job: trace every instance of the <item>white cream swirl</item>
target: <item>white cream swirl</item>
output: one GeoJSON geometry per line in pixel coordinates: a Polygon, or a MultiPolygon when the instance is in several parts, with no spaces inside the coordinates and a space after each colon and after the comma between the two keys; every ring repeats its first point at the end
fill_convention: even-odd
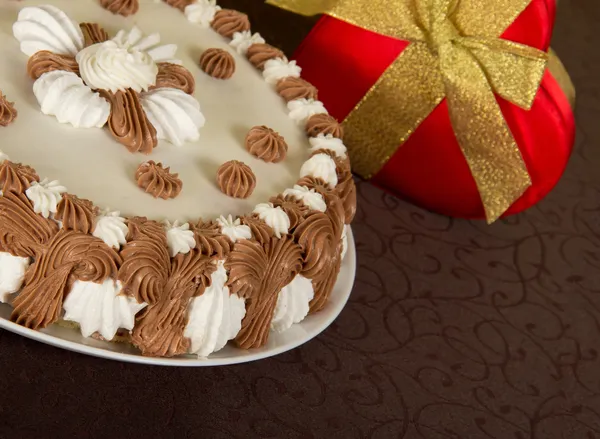
{"type": "Polygon", "coordinates": [[[31,186],[25,191],[26,195],[33,203],[34,212],[40,214],[48,219],[51,213],[56,213],[58,204],[62,198],[62,194],[68,190],[65,187],[60,185],[58,181],[50,181],[46,178],[39,182],[31,182],[31,186]]]}
{"type": "Polygon", "coordinates": [[[300,125],[304,126],[309,118],[317,114],[328,114],[328,113],[322,102],[317,100],[301,98],[288,102],[289,117],[300,125]]]}
{"type": "Polygon", "coordinates": [[[342,140],[338,138],[334,137],[330,134],[325,135],[322,133],[315,137],[308,138],[311,145],[310,151],[311,153],[316,151],[322,149],[328,150],[334,152],[336,156],[342,159],[346,159],[347,155],[347,149],[342,140]]]}
{"type": "Polygon", "coordinates": [[[290,283],[281,290],[279,294],[271,323],[271,330],[278,332],[282,332],[290,328],[293,324],[300,323],[308,315],[310,302],[314,296],[314,289],[311,280],[306,278],[301,275],[297,275],[290,283]]]}
{"type": "Polygon", "coordinates": [[[130,88],[137,92],[146,91],[151,86],[155,84],[158,71],[158,67],[150,55],[145,52],[136,49],[119,47],[115,41],[107,41],[86,47],[76,55],[76,60],[79,65],[80,75],[87,85],[94,89],[108,90],[112,92],[123,91],[130,88]]]}
{"type": "Polygon", "coordinates": [[[174,58],[177,50],[177,45],[173,44],[160,45],[161,39],[160,35],[156,33],[146,36],[142,32],[138,27],[135,26],[129,31],[120,30],[112,40],[122,48],[133,51],[138,51],[146,53],[157,63],[162,62],[167,62],[173,64],[182,64],[181,60],[174,58]]]}
{"type": "Polygon", "coordinates": [[[181,146],[184,143],[198,140],[200,136],[200,130],[205,124],[205,118],[201,111],[199,102],[193,97],[178,89],[172,88],[159,88],[140,95],[140,102],[150,122],[156,129],[158,139],[163,139],[177,146],[181,146]]]}
{"type": "Polygon", "coordinates": [[[0,252],[0,302],[6,303],[10,295],[20,290],[22,284],[24,279],[25,273],[29,266],[29,258],[14,256],[7,252],[0,252]]]}
{"type": "Polygon", "coordinates": [[[44,5],[35,7],[25,7],[19,12],[17,21],[13,25],[13,34],[20,43],[20,50],[29,57],[39,51],[45,50],[64,55],[76,55],[84,46],[84,39],[83,34],[78,24],[70,19],[62,10],[50,5],[44,5]]]}
{"type": "Polygon", "coordinates": [[[222,8],[216,4],[216,0],[198,0],[198,1],[187,6],[184,11],[187,19],[191,22],[199,25],[204,28],[208,28],[214,19],[215,15],[222,8]]]}
{"type": "Polygon", "coordinates": [[[284,196],[291,196],[296,199],[301,201],[308,207],[313,210],[316,210],[322,212],[326,212],[326,203],[322,195],[313,189],[309,189],[308,187],[299,185],[294,185],[294,187],[290,189],[286,189],[283,193],[284,196]]]}
{"type": "Polygon", "coordinates": [[[296,61],[289,61],[284,58],[275,58],[267,61],[264,66],[263,75],[266,82],[272,85],[276,85],[278,81],[287,77],[292,77],[299,78],[302,70],[297,64],[296,61]]]}
{"type": "Polygon", "coordinates": [[[229,44],[236,49],[237,53],[241,55],[246,55],[249,48],[254,44],[264,44],[265,41],[258,32],[253,34],[249,31],[235,32],[233,35],[233,37],[229,44]]]}
{"type": "Polygon", "coordinates": [[[269,203],[261,203],[256,206],[253,212],[258,215],[260,219],[264,221],[267,225],[271,227],[276,237],[279,238],[288,233],[290,225],[290,219],[286,212],[280,206],[274,207],[273,203],[267,202],[269,203]]]}
{"type": "Polygon", "coordinates": [[[95,218],[95,224],[93,232],[93,236],[98,238],[105,242],[109,246],[118,250],[120,249],[121,245],[126,244],[126,237],[128,233],[128,227],[125,222],[125,218],[121,217],[119,211],[115,211],[105,210],[95,218]]]}
{"type": "Polygon", "coordinates": [[[230,294],[228,287],[226,286],[227,276],[223,261],[218,261],[216,270],[211,276],[211,285],[199,296],[192,299],[188,307],[188,321],[183,335],[191,340],[190,352],[198,355],[198,357],[203,358],[223,348],[229,340],[234,339],[241,329],[241,323],[246,313],[244,300],[234,294],[230,294]]]}
{"type": "Polygon", "coordinates": [[[107,278],[103,283],[99,283],[76,280],[62,305],[65,311],[64,320],[78,322],[83,336],[88,337],[97,332],[106,340],[113,339],[118,329],[123,328],[132,331],[135,321],[135,315],[145,307],[147,303],[138,303],[133,297],[121,295],[121,283],[107,278]]]}
{"type": "Polygon", "coordinates": [[[189,223],[181,224],[176,220],[172,225],[169,221],[165,221],[165,227],[166,231],[167,243],[171,256],[174,257],[179,253],[186,254],[190,252],[196,245],[194,233],[190,228],[189,223]]]}
{"type": "Polygon", "coordinates": [[[327,154],[317,154],[308,159],[302,166],[300,172],[300,177],[310,176],[324,180],[333,189],[338,183],[335,161],[327,154]]]}
{"type": "Polygon", "coordinates": [[[55,116],[60,123],[67,123],[77,128],[103,127],[107,122],[111,109],[109,102],[83,83],[80,77],[71,72],[55,70],[44,74],[36,80],[33,86],[33,92],[40,105],[43,114],[55,116]]]}
{"type": "Polygon", "coordinates": [[[215,220],[221,229],[221,233],[229,238],[234,243],[239,240],[248,239],[252,239],[252,233],[250,227],[246,225],[242,225],[240,219],[238,218],[234,220],[231,214],[227,217],[221,216],[215,220]]]}

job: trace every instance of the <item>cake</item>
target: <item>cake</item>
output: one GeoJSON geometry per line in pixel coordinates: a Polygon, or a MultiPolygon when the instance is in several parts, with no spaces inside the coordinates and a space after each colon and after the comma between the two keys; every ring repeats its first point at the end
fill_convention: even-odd
{"type": "Polygon", "coordinates": [[[356,192],[343,139],[343,128],[328,114],[312,85],[301,79],[301,68],[252,30],[247,16],[237,11],[222,9],[212,0],[81,0],[0,1],[0,264],[0,301],[12,306],[11,320],[37,331],[56,323],[76,326],[84,336],[131,343],[147,356],[172,356],[190,354],[205,357],[231,343],[243,350],[263,347],[272,331],[284,331],[326,306],[347,247],[346,233],[356,209],[356,192]]]}

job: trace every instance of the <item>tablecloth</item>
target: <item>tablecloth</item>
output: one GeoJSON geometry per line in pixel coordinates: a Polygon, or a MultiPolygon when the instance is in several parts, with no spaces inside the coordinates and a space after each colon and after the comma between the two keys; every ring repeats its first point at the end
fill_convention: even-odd
{"type": "MultiPolygon", "coordinates": [[[[366,183],[358,182],[359,208],[353,227],[357,244],[358,268],[355,286],[348,305],[332,326],[316,339],[295,350],[267,360],[230,367],[186,369],[141,366],[104,360],[64,351],[0,331],[0,438],[303,438],[349,439],[542,438],[592,439],[600,436],[600,33],[594,31],[600,20],[600,3],[596,0],[561,0],[553,45],[572,75],[578,91],[578,133],[575,151],[563,179],[547,199],[526,213],[487,226],[484,222],[455,220],[432,214],[392,197],[366,183]]],[[[219,4],[248,11],[254,28],[290,54],[314,22],[263,5],[261,0],[221,0],[219,4]]]]}

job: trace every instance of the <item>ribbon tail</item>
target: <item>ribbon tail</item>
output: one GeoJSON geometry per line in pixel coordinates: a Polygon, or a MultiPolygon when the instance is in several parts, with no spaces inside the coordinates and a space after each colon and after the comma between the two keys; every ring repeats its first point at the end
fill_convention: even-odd
{"type": "Polygon", "coordinates": [[[494,92],[516,105],[524,109],[529,110],[536,96],[546,68],[548,57],[547,53],[534,48],[510,41],[499,39],[470,38],[466,37],[457,41],[459,45],[469,50],[479,63],[485,74],[494,92]]]}
{"type": "Polygon", "coordinates": [[[576,95],[575,87],[567,71],[556,53],[550,48],[548,53],[549,57],[548,62],[548,70],[557,82],[565,94],[570,104],[572,110],[574,111],[575,107],[576,95]]]}
{"type": "Polygon", "coordinates": [[[443,76],[451,121],[459,144],[472,173],[484,207],[488,224],[494,222],[520,197],[532,183],[519,149],[505,121],[486,76],[477,60],[468,51],[454,44],[449,44],[440,48],[440,65],[443,76]]]}
{"type": "Polygon", "coordinates": [[[380,78],[343,122],[346,142],[352,162],[353,171],[368,179],[377,173],[395,152],[444,98],[444,91],[442,78],[437,67],[437,62],[424,43],[416,43],[408,46],[380,78]]]}

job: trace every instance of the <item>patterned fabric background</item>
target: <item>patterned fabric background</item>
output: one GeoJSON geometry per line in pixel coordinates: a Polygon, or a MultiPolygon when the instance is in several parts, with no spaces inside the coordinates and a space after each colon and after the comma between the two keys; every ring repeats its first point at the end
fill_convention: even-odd
{"type": "MultiPolygon", "coordinates": [[[[600,438],[600,140],[600,33],[593,33],[600,20],[600,3],[596,0],[561,0],[553,45],[571,73],[578,90],[578,137],[575,152],[563,180],[545,202],[525,213],[489,227],[483,223],[448,219],[422,210],[394,198],[365,183],[359,183],[359,210],[353,227],[358,247],[358,275],[350,302],[336,322],[317,339],[296,350],[265,361],[232,367],[199,369],[175,369],[122,364],[63,351],[0,330],[0,438],[57,437],[158,438],[323,438],[332,439],[561,438],[584,439],[600,438]]],[[[234,6],[249,13],[255,28],[290,53],[306,34],[312,22],[263,5],[260,0],[220,0],[222,6],[234,6]]]]}

